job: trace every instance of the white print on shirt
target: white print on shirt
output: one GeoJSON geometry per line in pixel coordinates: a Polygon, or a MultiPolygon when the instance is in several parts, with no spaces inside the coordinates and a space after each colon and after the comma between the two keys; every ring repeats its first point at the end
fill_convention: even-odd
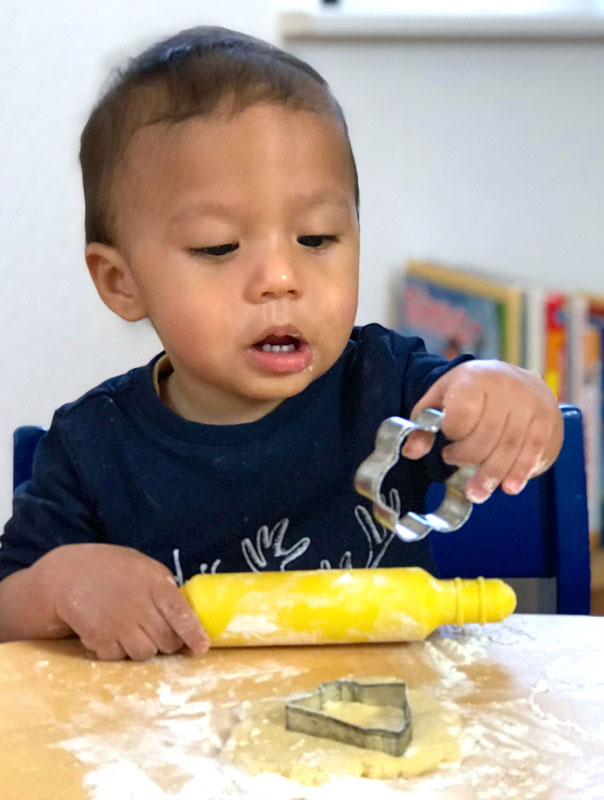
{"type": "MultiPolygon", "coordinates": [[[[174,575],[176,583],[179,587],[182,587],[184,583],[184,579],[180,561],[180,549],[173,549],[174,575]]],[[[221,562],[221,559],[217,559],[212,563],[211,567],[206,563],[202,562],[199,566],[199,574],[214,574],[216,573],[221,562]]]]}
{"type": "MultiPolygon", "coordinates": [[[[378,567],[382,559],[395,535],[395,532],[388,529],[382,525],[378,528],[371,514],[364,506],[359,504],[355,509],[355,516],[367,538],[369,545],[369,552],[366,565],[367,568],[373,568],[378,567]],[[374,547],[380,548],[375,551],[374,547]]],[[[400,516],[401,503],[399,493],[397,489],[391,488],[389,492],[389,501],[388,505],[393,509],[398,517],[400,516]]],[[[381,495],[382,501],[385,502],[385,497],[381,495]]]]}
{"type": "Polygon", "coordinates": [[[304,537],[297,542],[288,549],[283,549],[283,540],[289,525],[289,519],[283,518],[271,529],[266,525],[261,526],[257,531],[255,548],[250,538],[243,539],[241,543],[243,555],[250,570],[254,572],[284,570],[287,564],[300,557],[308,548],[311,543],[310,537],[304,537]],[[272,557],[282,560],[272,564],[272,557]],[[270,562],[267,557],[271,558],[270,562]]]}
{"type": "MultiPolygon", "coordinates": [[[[283,518],[271,528],[267,525],[263,525],[257,530],[255,544],[249,536],[241,541],[242,553],[251,572],[272,571],[284,571],[285,567],[305,553],[311,544],[311,539],[307,536],[302,538],[288,548],[284,548],[283,541],[289,526],[289,518],[283,518]]],[[[354,510],[354,514],[368,542],[368,554],[364,565],[358,565],[367,568],[377,568],[396,534],[382,525],[377,526],[369,511],[360,503],[354,510]]],[[[182,586],[184,581],[180,560],[180,549],[174,549],[173,554],[175,569],[175,578],[178,585],[182,586]]],[[[400,516],[401,501],[398,490],[392,487],[389,492],[389,505],[400,516]]],[[[346,550],[339,558],[336,569],[353,569],[351,550],[346,550]]],[[[222,559],[215,559],[210,567],[207,563],[201,563],[199,569],[200,574],[216,574],[222,559]]],[[[320,569],[333,569],[329,559],[321,559],[320,569]]]]}
{"type": "Polygon", "coordinates": [[[184,579],[180,562],[180,553],[179,549],[173,549],[173,557],[175,568],[174,572],[176,584],[180,587],[182,587],[184,583],[184,579]]]}
{"type": "MultiPolygon", "coordinates": [[[[350,551],[346,551],[341,557],[337,565],[337,568],[342,569],[353,569],[352,560],[352,555],[350,551]]],[[[332,569],[331,562],[327,559],[322,559],[320,563],[320,569],[332,569]]]]}
{"type": "Polygon", "coordinates": [[[200,574],[214,574],[216,573],[221,562],[221,559],[216,559],[208,570],[208,563],[201,563],[199,569],[200,574]]]}
{"type": "MultiPolygon", "coordinates": [[[[355,507],[354,514],[366,537],[369,545],[368,554],[364,568],[377,568],[395,536],[394,532],[381,525],[377,527],[373,518],[368,510],[360,504],[355,507]],[[373,548],[380,547],[377,551],[373,548]]],[[[399,492],[395,487],[389,490],[389,504],[399,517],[401,505],[399,492]]],[[[349,569],[353,568],[350,550],[346,551],[342,556],[337,566],[341,569],[349,569]]],[[[332,565],[328,559],[323,559],[321,563],[321,569],[331,569],[332,565]]],[[[382,494],[382,501],[385,502],[385,498],[382,494]]]]}

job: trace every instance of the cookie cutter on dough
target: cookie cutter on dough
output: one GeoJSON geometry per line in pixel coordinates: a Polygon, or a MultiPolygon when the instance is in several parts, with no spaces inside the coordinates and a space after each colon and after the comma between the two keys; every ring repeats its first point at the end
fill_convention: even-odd
{"type": "Polygon", "coordinates": [[[320,684],[315,691],[294,696],[285,703],[285,723],[288,730],[330,739],[363,748],[381,751],[393,756],[401,756],[410,742],[412,733],[411,711],[407,697],[406,684],[402,682],[360,683],[353,680],[341,679],[320,684]],[[396,729],[392,730],[375,727],[365,727],[337,719],[322,710],[331,701],[352,702],[383,706],[393,706],[403,710],[403,723],[396,729]]]}
{"type": "Polygon", "coordinates": [[[409,511],[401,520],[397,511],[386,504],[381,488],[382,482],[389,470],[398,462],[403,444],[409,433],[418,429],[436,434],[440,429],[443,413],[433,409],[423,409],[414,422],[395,416],[385,419],[378,428],[374,451],[361,463],[356,472],[354,482],[355,490],[373,501],[373,515],[377,521],[396,533],[404,542],[413,542],[421,540],[432,530],[445,533],[457,530],[466,522],[474,505],[465,495],[466,484],[478,469],[474,465],[461,467],[445,481],[445,495],[439,507],[433,512],[424,515],[409,511]]]}

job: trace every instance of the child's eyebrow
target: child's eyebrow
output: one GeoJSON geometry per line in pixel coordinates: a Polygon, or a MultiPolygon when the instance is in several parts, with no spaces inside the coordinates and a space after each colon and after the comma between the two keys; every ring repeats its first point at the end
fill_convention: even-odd
{"type": "MultiPolygon", "coordinates": [[[[209,217],[220,218],[234,218],[237,214],[237,208],[233,205],[212,200],[179,209],[171,218],[170,224],[177,224],[191,218],[209,217]]],[[[297,210],[303,211],[324,206],[335,206],[348,212],[355,204],[341,194],[328,191],[322,191],[306,195],[302,194],[295,197],[292,204],[297,210]]]]}
{"type": "Polygon", "coordinates": [[[235,216],[235,207],[228,204],[220,203],[216,201],[209,201],[192,206],[186,207],[176,212],[172,217],[170,223],[178,223],[190,217],[195,218],[206,216],[227,218],[235,216]]]}
{"type": "Polygon", "coordinates": [[[347,210],[354,206],[354,202],[339,192],[327,191],[322,191],[306,195],[299,195],[295,202],[297,207],[304,209],[313,208],[323,206],[337,206],[347,210]]]}

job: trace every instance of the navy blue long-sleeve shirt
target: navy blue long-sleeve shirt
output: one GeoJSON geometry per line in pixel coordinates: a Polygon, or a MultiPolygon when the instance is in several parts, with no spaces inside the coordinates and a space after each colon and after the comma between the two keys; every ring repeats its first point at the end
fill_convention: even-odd
{"type": "MultiPolygon", "coordinates": [[[[388,415],[408,416],[414,404],[437,378],[458,362],[427,354],[420,339],[404,338],[375,324],[355,329],[343,355],[329,371],[259,421],[236,425],[207,425],[185,420],[166,408],[153,386],[153,367],[159,355],[145,366],[108,380],[57,411],[35,454],[32,478],[15,492],[13,513],[0,540],[0,579],[31,564],[49,550],[66,543],[97,542],[131,546],[166,564],[181,581],[198,572],[367,567],[416,565],[434,571],[428,540],[406,545],[371,518],[371,502],[355,493],[353,479],[357,467],[373,449],[376,430],[388,415]]],[[[389,505],[420,509],[429,480],[442,480],[447,474],[436,453],[416,463],[402,458],[388,476],[389,505]]]]}

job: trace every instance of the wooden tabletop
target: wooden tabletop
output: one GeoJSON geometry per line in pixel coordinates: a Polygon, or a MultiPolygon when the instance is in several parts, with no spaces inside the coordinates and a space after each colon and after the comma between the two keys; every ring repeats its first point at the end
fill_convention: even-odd
{"type": "Polygon", "coordinates": [[[501,624],[441,628],[423,642],[383,645],[352,645],[214,650],[202,657],[181,654],[156,658],[148,662],[100,662],[91,658],[75,640],[52,642],[20,642],[0,645],[0,799],[7,800],[128,800],[253,798],[257,800],[334,798],[345,792],[348,800],[369,796],[374,800],[403,797],[475,800],[561,800],[604,797],[604,618],[518,615],[501,624]],[[251,777],[225,762],[219,753],[245,699],[288,695],[338,677],[395,676],[456,706],[464,721],[463,760],[417,778],[383,782],[349,777],[312,789],[269,774],[251,777]]]}

